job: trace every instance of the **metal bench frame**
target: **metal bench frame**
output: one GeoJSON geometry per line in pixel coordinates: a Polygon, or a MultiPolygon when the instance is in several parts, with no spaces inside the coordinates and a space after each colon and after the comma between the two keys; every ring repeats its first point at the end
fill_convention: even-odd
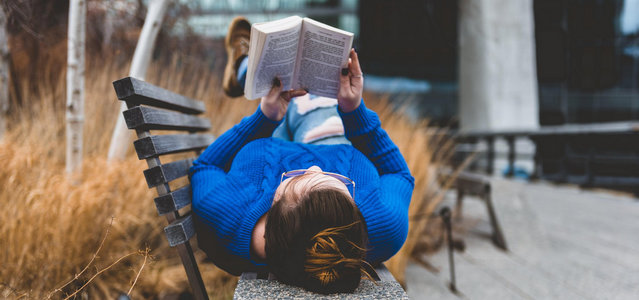
{"type": "MultiPolygon", "coordinates": [[[[476,151],[476,146],[480,141],[484,141],[487,147],[485,154],[485,172],[492,175],[494,171],[494,162],[496,157],[495,146],[495,141],[499,139],[505,140],[507,145],[507,161],[508,171],[505,175],[509,177],[514,176],[516,153],[515,140],[529,140],[536,145],[532,175],[532,179],[543,179],[558,182],[564,182],[576,184],[586,187],[608,187],[634,190],[638,194],[639,177],[636,173],[611,172],[605,170],[630,166],[636,166],[637,156],[632,150],[632,143],[636,143],[639,132],[639,121],[625,121],[623,122],[614,122],[583,124],[572,124],[548,126],[543,126],[534,130],[504,130],[451,132],[454,137],[462,147],[458,147],[457,152],[462,158],[476,151]],[[627,139],[629,147],[628,151],[617,153],[613,150],[605,150],[610,139],[627,139]],[[570,171],[571,167],[581,171],[570,171]]],[[[476,164],[471,164],[471,169],[476,168],[476,164]]]]}
{"type": "Polygon", "coordinates": [[[461,217],[463,199],[465,195],[477,196],[485,204],[492,230],[492,241],[497,247],[503,250],[508,250],[505,237],[499,224],[493,205],[491,195],[491,186],[490,179],[487,177],[479,174],[467,172],[460,172],[457,176],[454,182],[454,187],[457,191],[457,195],[455,207],[455,215],[461,217]]]}

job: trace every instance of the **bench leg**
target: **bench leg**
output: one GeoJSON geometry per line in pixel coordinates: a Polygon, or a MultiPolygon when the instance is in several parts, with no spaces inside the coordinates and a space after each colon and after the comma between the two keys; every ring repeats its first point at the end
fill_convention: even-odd
{"type": "Polygon", "coordinates": [[[485,202],[489,216],[491,225],[493,232],[492,239],[495,245],[499,248],[506,251],[508,250],[507,248],[506,241],[504,237],[500,226],[497,220],[496,214],[494,210],[491,198],[491,193],[490,186],[486,186],[484,193],[481,198],[485,202]]]}
{"type": "Polygon", "coordinates": [[[457,293],[456,281],[455,272],[454,262],[453,245],[452,227],[451,220],[451,213],[449,207],[443,207],[439,213],[443,220],[445,227],[446,234],[449,263],[450,274],[451,280],[449,285],[449,289],[454,293],[457,293]]]}
{"type": "Polygon", "coordinates": [[[494,149],[494,138],[492,137],[488,137],[486,138],[487,146],[487,166],[486,171],[489,175],[493,175],[494,169],[495,150],[494,149]]]}
{"type": "MultiPolygon", "coordinates": [[[[198,267],[197,261],[196,261],[190,241],[186,242],[175,246],[175,247],[182,262],[193,293],[194,299],[199,300],[208,300],[209,298],[198,267]]],[[[165,216],[169,224],[176,220],[179,216],[177,212],[174,212],[165,216]]]]}
{"type": "Polygon", "coordinates": [[[176,246],[178,252],[186,271],[189,282],[191,285],[192,291],[195,299],[200,300],[200,299],[205,300],[209,299],[196,261],[189,240],[185,243],[176,246]]]}

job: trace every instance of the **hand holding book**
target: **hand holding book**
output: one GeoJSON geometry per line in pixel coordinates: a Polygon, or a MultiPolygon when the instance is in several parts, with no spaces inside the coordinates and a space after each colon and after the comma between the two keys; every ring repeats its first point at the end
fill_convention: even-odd
{"type": "Polygon", "coordinates": [[[337,97],[339,109],[343,112],[350,112],[356,109],[361,103],[363,88],[363,77],[357,54],[354,49],[351,49],[349,62],[347,68],[342,69],[340,80],[340,89],[337,97]]]}
{"type": "Polygon", "coordinates": [[[269,22],[254,24],[251,29],[251,35],[245,89],[245,96],[249,99],[256,99],[268,94],[271,87],[272,80],[276,77],[281,80],[283,90],[296,89],[304,89],[315,95],[333,98],[337,98],[339,90],[340,78],[340,70],[348,66],[348,59],[353,39],[352,33],[306,18],[294,16],[283,19],[269,22]]]}
{"type": "Polygon", "coordinates": [[[289,103],[292,98],[302,96],[308,93],[304,90],[294,90],[282,91],[282,84],[280,79],[276,77],[272,82],[272,86],[268,94],[261,98],[260,107],[261,110],[264,115],[271,120],[278,122],[282,120],[286,113],[289,103]]]}
{"type": "MultiPolygon", "coordinates": [[[[362,100],[363,85],[363,77],[357,54],[354,49],[351,49],[348,67],[341,70],[339,90],[337,98],[339,109],[344,112],[350,112],[358,108],[362,100]]],[[[276,77],[272,82],[272,86],[268,94],[262,97],[260,105],[261,109],[265,116],[274,121],[281,121],[286,113],[289,103],[292,98],[302,96],[308,93],[304,90],[294,90],[282,91],[282,84],[280,79],[276,77]]]]}

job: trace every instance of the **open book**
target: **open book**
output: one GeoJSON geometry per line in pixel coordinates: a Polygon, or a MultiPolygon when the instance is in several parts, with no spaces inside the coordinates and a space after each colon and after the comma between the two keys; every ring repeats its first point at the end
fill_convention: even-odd
{"type": "Polygon", "coordinates": [[[266,95],[270,91],[274,77],[280,78],[284,90],[293,89],[305,89],[314,95],[336,98],[338,93],[341,68],[347,67],[348,57],[353,42],[353,34],[310,19],[293,16],[283,19],[269,22],[257,23],[252,26],[247,74],[245,84],[245,97],[252,100],[266,95]]]}

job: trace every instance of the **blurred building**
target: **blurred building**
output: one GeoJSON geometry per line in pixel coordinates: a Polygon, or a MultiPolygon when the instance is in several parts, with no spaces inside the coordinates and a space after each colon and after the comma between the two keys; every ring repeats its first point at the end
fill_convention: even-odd
{"type": "Polygon", "coordinates": [[[540,88],[540,120],[542,125],[619,121],[639,119],[639,1],[635,0],[580,1],[570,0],[535,0],[535,14],[537,49],[537,65],[540,88]]]}
{"type": "MultiPolygon", "coordinates": [[[[524,127],[578,124],[598,124],[606,122],[639,120],[639,0],[532,0],[532,8],[527,3],[524,13],[532,16],[532,28],[519,31],[528,37],[517,40],[517,31],[506,26],[520,26],[518,19],[508,12],[516,5],[508,0],[272,0],[259,1],[237,0],[184,1],[192,12],[186,24],[198,34],[215,38],[223,37],[229,22],[235,15],[245,15],[252,23],[273,20],[292,15],[306,16],[355,33],[354,47],[358,50],[366,77],[365,89],[388,95],[395,104],[409,106],[406,112],[415,118],[428,118],[436,124],[458,127],[464,110],[474,112],[474,108],[468,109],[468,102],[481,108],[484,101],[494,107],[501,106],[500,102],[490,100],[493,94],[477,95],[477,103],[460,101],[464,96],[459,89],[474,78],[484,80],[486,85],[502,85],[498,93],[505,91],[518,98],[517,90],[532,96],[519,101],[532,109],[522,109],[505,98],[500,100],[511,108],[475,113],[490,120],[484,124],[470,124],[484,130],[503,130],[518,122],[509,112],[534,114],[524,127]],[[472,55],[494,54],[493,48],[483,49],[481,43],[476,50],[461,49],[460,39],[472,32],[474,24],[493,30],[485,38],[520,43],[525,50],[531,44],[532,55],[522,55],[521,65],[531,63],[532,82],[531,89],[509,88],[509,75],[487,79],[473,74],[460,81],[469,70],[459,66],[461,62],[473,61],[472,55]],[[481,22],[469,23],[464,18],[469,5],[480,6],[479,18],[489,18],[481,22]],[[507,116],[509,121],[489,121],[507,116]],[[472,53],[486,50],[483,54],[472,53]]],[[[629,161],[639,161],[635,142],[628,143],[624,136],[609,136],[600,148],[595,148],[590,144],[559,142],[542,149],[530,148],[531,155],[545,155],[546,150],[557,156],[557,165],[544,167],[547,172],[556,169],[561,178],[573,173],[580,176],[595,166],[607,174],[628,176],[639,180],[639,171],[625,171],[629,161]],[[606,160],[616,163],[599,165],[583,162],[585,157],[595,157],[602,152],[606,160]]],[[[521,56],[507,44],[508,64],[494,63],[486,68],[509,68],[509,74],[514,74],[513,57],[521,56]]]]}
{"type": "MultiPolygon", "coordinates": [[[[362,60],[364,69],[371,79],[370,89],[381,92],[387,90],[400,96],[395,99],[410,98],[421,101],[417,108],[419,116],[430,117],[441,123],[455,125],[459,111],[458,107],[459,11],[460,0],[275,0],[261,1],[239,0],[207,0],[183,1],[192,12],[186,24],[200,35],[216,38],[223,37],[229,22],[235,15],[245,15],[252,23],[278,19],[295,14],[312,18],[355,33],[355,45],[362,60]]],[[[639,0],[533,0],[537,71],[539,90],[539,125],[549,125],[627,120],[637,120],[639,116],[639,104],[636,100],[639,87],[639,0]]]]}
{"type": "Polygon", "coordinates": [[[262,1],[240,0],[198,0],[196,1],[184,1],[190,8],[194,15],[189,18],[188,25],[198,33],[208,37],[220,38],[224,36],[232,18],[239,15],[245,16],[253,23],[275,20],[294,15],[309,17],[354,33],[358,37],[359,29],[359,20],[357,14],[357,8],[358,0],[274,0],[262,1]]]}
{"type": "MultiPolygon", "coordinates": [[[[639,120],[639,0],[533,0],[534,25],[539,93],[539,125],[550,125],[635,120],[639,120]]],[[[420,96],[425,103],[444,106],[440,109],[424,108],[424,112],[428,117],[430,109],[448,114],[434,117],[453,120],[458,113],[458,107],[437,101],[443,97],[449,102],[456,102],[457,94],[459,0],[397,1],[371,0],[360,6],[360,48],[367,72],[387,76],[406,76],[428,80],[432,88],[430,92],[420,96]]]]}

